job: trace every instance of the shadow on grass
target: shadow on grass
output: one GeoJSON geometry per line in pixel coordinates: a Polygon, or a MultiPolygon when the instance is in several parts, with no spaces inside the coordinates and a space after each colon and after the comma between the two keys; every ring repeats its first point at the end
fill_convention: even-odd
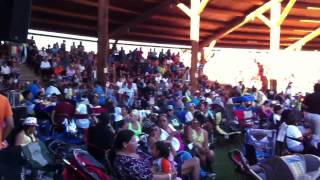
{"type": "Polygon", "coordinates": [[[216,143],[215,148],[215,163],[213,167],[217,176],[216,175],[216,180],[233,180],[240,179],[240,177],[234,172],[235,167],[228,156],[228,152],[234,149],[238,149],[242,150],[243,138],[241,137],[228,142],[229,141],[222,140],[218,143],[216,143]]]}

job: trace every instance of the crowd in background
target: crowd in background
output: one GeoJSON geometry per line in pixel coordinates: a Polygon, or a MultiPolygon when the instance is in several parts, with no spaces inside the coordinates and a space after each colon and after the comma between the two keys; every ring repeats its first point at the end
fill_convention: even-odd
{"type": "MultiPolygon", "coordinates": [[[[320,84],[315,84],[315,92],[304,97],[300,94],[293,94],[293,86],[289,84],[285,93],[279,95],[273,88],[263,92],[253,87],[245,87],[240,81],[238,86],[222,85],[217,82],[212,82],[203,74],[198,79],[198,90],[191,90],[189,67],[185,67],[180,60],[179,54],[172,54],[169,50],[158,54],[150,49],[146,60],[141,54],[146,53],[138,49],[126,53],[124,49],[112,49],[111,54],[106,60],[107,66],[115,68],[116,81],[113,81],[112,73],[108,73],[106,85],[97,80],[97,56],[92,52],[86,52],[81,43],[77,46],[73,44],[70,51],[66,51],[65,43],[50,45],[46,48],[38,49],[34,41],[29,39],[28,50],[28,55],[25,63],[36,73],[40,75],[42,79],[23,83],[19,83],[19,62],[16,58],[1,53],[1,71],[0,86],[3,91],[12,90],[20,91],[23,98],[18,99],[26,108],[25,115],[20,119],[15,119],[16,125],[21,124],[21,129],[12,131],[10,145],[23,146],[40,139],[51,133],[36,130],[39,124],[47,123],[54,128],[43,130],[58,132],[79,138],[87,146],[87,150],[99,161],[104,165],[108,159],[103,152],[110,151],[110,160],[115,171],[115,175],[121,179],[142,179],[183,178],[191,174],[192,179],[209,178],[214,175],[212,168],[214,161],[214,147],[217,134],[226,137],[237,131],[243,132],[246,128],[276,129],[278,133],[278,148],[284,146],[291,153],[311,153],[319,155],[320,129],[320,113],[318,105],[320,101],[320,84]],[[237,124],[229,118],[227,109],[229,105],[242,107],[243,114],[236,114],[237,124]],[[239,120],[248,120],[252,121],[248,125],[239,120]],[[237,126],[236,130],[230,127],[237,126]]],[[[279,155],[284,153],[281,148],[279,155]]]]}

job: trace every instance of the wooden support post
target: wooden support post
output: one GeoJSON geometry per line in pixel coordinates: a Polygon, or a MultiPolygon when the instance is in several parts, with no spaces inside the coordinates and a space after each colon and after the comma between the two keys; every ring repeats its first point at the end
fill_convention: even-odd
{"type": "Polygon", "coordinates": [[[197,88],[198,84],[197,80],[198,76],[197,68],[198,64],[198,58],[199,46],[199,42],[200,22],[200,16],[198,13],[199,8],[201,3],[200,0],[191,0],[191,14],[190,33],[190,37],[192,49],[191,70],[190,68],[191,84],[191,88],[194,92],[197,88]]]}
{"type": "Polygon", "coordinates": [[[191,0],[191,8],[189,8],[185,5],[182,3],[178,3],[177,6],[179,8],[188,16],[190,17],[190,37],[192,49],[191,50],[192,55],[191,58],[191,67],[190,71],[191,81],[191,87],[192,91],[194,91],[199,88],[198,87],[198,80],[199,72],[197,71],[199,59],[198,56],[199,50],[199,46],[200,26],[200,15],[203,11],[206,5],[208,4],[209,0],[191,0]]]}
{"type": "Polygon", "coordinates": [[[98,13],[98,56],[97,71],[97,75],[98,81],[100,81],[104,87],[106,80],[106,74],[105,70],[106,66],[106,59],[108,55],[109,49],[108,29],[109,11],[108,13],[109,7],[109,0],[99,0],[98,13]]]}
{"type": "Polygon", "coordinates": [[[281,2],[278,0],[272,0],[272,3],[270,11],[270,49],[272,51],[276,51],[280,50],[280,37],[281,27],[278,23],[281,16],[281,2]]]}
{"type": "Polygon", "coordinates": [[[192,47],[191,51],[192,49],[191,66],[190,72],[191,82],[191,88],[193,91],[197,89],[198,81],[197,83],[198,74],[197,70],[198,62],[199,43],[193,40],[191,42],[192,47]]]}

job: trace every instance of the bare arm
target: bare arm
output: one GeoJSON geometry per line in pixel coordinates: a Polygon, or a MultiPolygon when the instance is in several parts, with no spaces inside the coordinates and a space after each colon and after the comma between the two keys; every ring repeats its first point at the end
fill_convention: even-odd
{"type": "Polygon", "coordinates": [[[203,148],[207,150],[209,149],[208,142],[208,134],[206,130],[203,130],[204,134],[204,139],[203,148]]]}
{"type": "Polygon", "coordinates": [[[13,130],[14,126],[14,121],[12,116],[10,116],[6,118],[5,121],[6,127],[5,125],[4,132],[4,139],[7,138],[11,131],[13,130]]]}
{"type": "Polygon", "coordinates": [[[153,180],[164,180],[175,179],[176,178],[176,174],[174,173],[173,175],[172,172],[169,176],[169,174],[154,174],[153,176],[153,180]],[[170,177],[171,175],[171,179],[170,177]]]}
{"type": "Polygon", "coordinates": [[[23,136],[20,132],[16,137],[15,140],[15,146],[18,146],[22,144],[23,136]]]}
{"type": "Polygon", "coordinates": [[[187,126],[189,127],[186,127],[186,133],[185,131],[187,140],[190,144],[192,141],[192,137],[191,130],[191,126],[187,126]]]}
{"type": "Polygon", "coordinates": [[[54,124],[55,110],[53,110],[51,114],[51,120],[52,124],[54,124]]]}
{"type": "Polygon", "coordinates": [[[3,134],[4,136],[2,140],[0,138],[0,142],[6,138],[7,138],[9,134],[10,134],[14,127],[13,113],[12,110],[11,106],[8,100],[8,99],[5,98],[4,101],[6,101],[4,106],[2,108],[6,109],[5,110],[5,116],[4,120],[5,126],[3,130],[3,134]]]}

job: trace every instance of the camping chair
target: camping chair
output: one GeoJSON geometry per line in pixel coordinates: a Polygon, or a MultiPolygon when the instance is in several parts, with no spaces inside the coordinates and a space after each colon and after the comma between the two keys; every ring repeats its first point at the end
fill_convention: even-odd
{"type": "Polygon", "coordinates": [[[222,113],[220,112],[218,112],[214,115],[216,116],[215,121],[215,130],[218,135],[222,137],[226,140],[233,139],[229,137],[232,137],[237,135],[241,135],[241,131],[232,131],[231,128],[227,127],[226,123],[225,122],[226,120],[222,117],[222,113]]]}
{"type": "Polygon", "coordinates": [[[244,144],[245,150],[244,152],[246,157],[249,161],[249,164],[252,165],[256,164],[258,162],[262,161],[271,157],[275,156],[276,133],[276,131],[275,130],[255,129],[247,129],[245,135],[245,142],[244,144]]]}

